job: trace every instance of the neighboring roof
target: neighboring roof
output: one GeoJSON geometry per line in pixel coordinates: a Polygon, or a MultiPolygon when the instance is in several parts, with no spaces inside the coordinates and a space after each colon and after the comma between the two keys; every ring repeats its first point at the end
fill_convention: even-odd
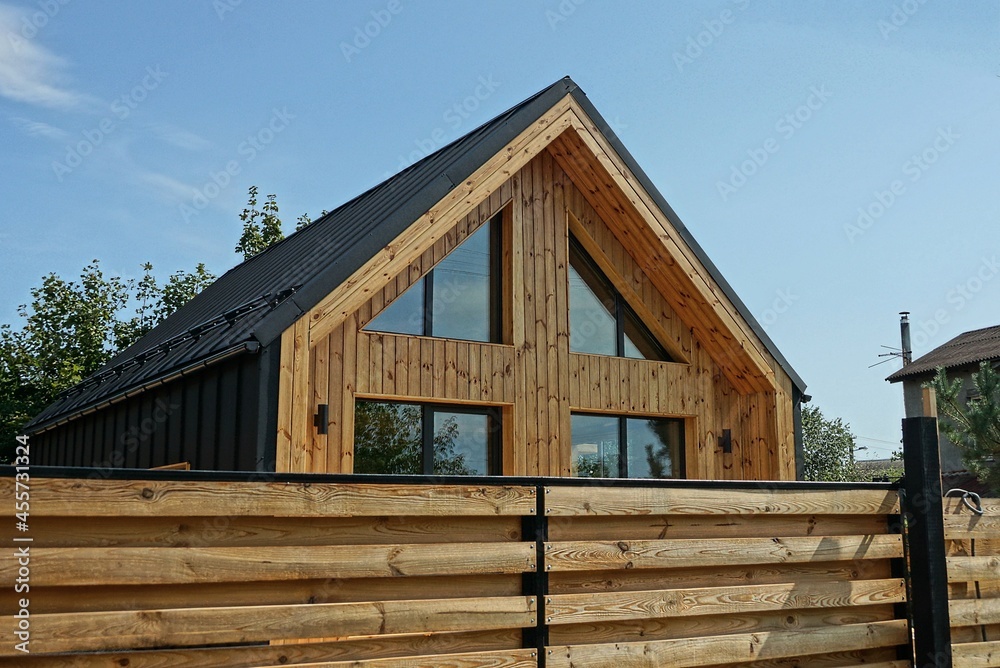
{"type": "Polygon", "coordinates": [[[803,382],[663,198],[583,92],[569,77],[565,77],[472,131],[225,273],[195,298],[81,384],[70,390],[26,425],[29,431],[36,431],[128,392],[230,351],[253,350],[276,341],[283,332],[483,164],[534,123],[568,93],[573,96],[663,212],[801,393],[806,389],[803,382]]]}
{"type": "Polygon", "coordinates": [[[935,372],[938,367],[951,368],[973,364],[988,360],[1000,359],[1000,325],[967,332],[961,334],[939,347],[934,349],[886,378],[890,382],[896,382],[912,377],[935,372]]]}

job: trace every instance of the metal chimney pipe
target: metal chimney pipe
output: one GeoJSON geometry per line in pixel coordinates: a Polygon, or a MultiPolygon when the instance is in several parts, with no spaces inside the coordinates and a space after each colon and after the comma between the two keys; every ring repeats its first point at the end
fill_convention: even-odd
{"type": "Polygon", "coordinates": [[[900,312],[901,319],[900,320],[901,344],[903,365],[906,366],[912,362],[912,353],[910,331],[909,312],[900,312]]]}

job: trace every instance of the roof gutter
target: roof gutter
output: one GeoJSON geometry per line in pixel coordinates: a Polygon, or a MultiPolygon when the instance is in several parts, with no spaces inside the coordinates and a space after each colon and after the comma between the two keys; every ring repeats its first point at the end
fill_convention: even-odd
{"type": "Polygon", "coordinates": [[[261,345],[256,341],[246,341],[201,360],[182,367],[171,374],[139,385],[122,390],[108,398],[86,406],[55,420],[30,428],[29,433],[34,434],[39,434],[58,427],[80,417],[87,415],[144,392],[150,389],[183,377],[203,368],[214,365],[243,353],[257,353],[261,345]]]}

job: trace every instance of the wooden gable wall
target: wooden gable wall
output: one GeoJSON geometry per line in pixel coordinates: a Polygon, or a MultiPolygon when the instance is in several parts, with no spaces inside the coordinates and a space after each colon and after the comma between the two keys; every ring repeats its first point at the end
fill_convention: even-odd
{"type": "Polygon", "coordinates": [[[501,407],[503,419],[503,471],[505,475],[570,475],[570,413],[576,411],[685,418],[687,477],[711,479],[793,479],[795,472],[790,378],[766,352],[752,351],[769,374],[765,378],[746,365],[746,351],[720,352],[727,345],[740,345],[729,332],[691,312],[684,301],[699,298],[670,274],[684,263],[649,252],[650,237],[640,217],[610,197],[598,171],[585,178],[585,167],[569,150],[578,139],[560,137],[514,172],[448,231],[438,236],[397,273],[385,277],[369,299],[334,326],[313,330],[306,315],[282,336],[276,467],[279,472],[351,472],[353,468],[353,414],[355,398],[486,404],[501,407]],[[498,211],[503,214],[503,336],[500,344],[367,332],[361,329],[388,304],[498,211]],[[568,305],[568,236],[572,232],[673,356],[683,362],[669,363],[570,353],[568,305]],[[318,404],[330,405],[328,434],[319,434],[312,421],[318,404]],[[732,453],[723,453],[718,441],[724,429],[732,430],[732,453]]]}

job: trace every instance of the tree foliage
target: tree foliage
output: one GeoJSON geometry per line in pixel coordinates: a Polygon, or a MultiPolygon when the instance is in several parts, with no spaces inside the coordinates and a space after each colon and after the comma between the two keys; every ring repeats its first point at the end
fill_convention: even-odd
{"type": "MultiPolygon", "coordinates": [[[[422,424],[422,408],[417,405],[361,401],[356,404],[355,419],[355,451],[354,472],[359,473],[386,474],[421,474],[423,469],[422,424]]],[[[464,455],[456,451],[459,428],[455,418],[451,417],[436,430],[433,437],[434,458],[433,473],[439,475],[468,475],[474,472],[466,464],[464,455]]]]}
{"type": "Polygon", "coordinates": [[[275,194],[270,194],[259,210],[257,208],[258,186],[250,186],[249,191],[249,198],[247,206],[240,215],[240,219],[243,223],[243,232],[235,248],[236,252],[243,255],[245,261],[258,254],[269,246],[283,239],[282,223],[278,215],[279,210],[275,194]]]}
{"type": "MultiPolygon", "coordinates": [[[[22,322],[19,330],[8,324],[0,325],[0,462],[9,460],[15,444],[14,438],[26,422],[55,400],[58,393],[75,385],[97,370],[116,354],[126,349],[214,281],[216,277],[201,262],[191,271],[181,270],[171,274],[162,285],[154,277],[152,263],[141,264],[143,275],[137,280],[105,275],[97,259],[84,268],[78,281],[67,281],[52,273],[43,278],[40,286],[32,289],[30,303],[19,306],[17,312],[22,322]]],[[[247,259],[283,238],[275,195],[268,195],[266,202],[257,210],[257,186],[249,188],[249,202],[240,217],[244,225],[237,251],[247,259]]],[[[304,213],[298,220],[297,230],[311,223],[310,217],[304,213]]]]}
{"type": "Polygon", "coordinates": [[[804,468],[804,479],[814,481],[854,481],[862,479],[854,463],[854,453],[856,449],[856,438],[849,426],[840,419],[828,420],[817,406],[805,406],[802,410],[804,468]]]}
{"type": "Polygon", "coordinates": [[[989,362],[982,362],[979,369],[972,377],[972,383],[978,395],[963,403],[960,397],[963,387],[962,379],[957,378],[949,382],[945,369],[938,368],[936,377],[928,384],[936,391],[938,413],[941,417],[939,424],[941,432],[962,450],[963,459],[968,469],[983,483],[995,491],[1000,492],[1000,375],[989,362]]]}

